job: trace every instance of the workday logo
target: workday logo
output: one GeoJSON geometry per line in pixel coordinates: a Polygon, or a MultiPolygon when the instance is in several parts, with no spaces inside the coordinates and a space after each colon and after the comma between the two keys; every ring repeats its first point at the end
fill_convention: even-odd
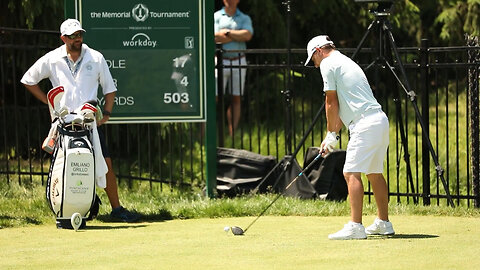
{"type": "Polygon", "coordinates": [[[132,40],[123,41],[123,46],[126,47],[148,47],[155,48],[156,46],[157,41],[151,40],[149,36],[147,34],[143,33],[137,33],[130,39],[132,40]]]}
{"type": "Polygon", "coordinates": [[[146,20],[148,18],[149,12],[148,8],[143,4],[141,3],[136,5],[135,5],[133,9],[132,10],[132,15],[134,19],[138,22],[142,22],[146,20]]]}

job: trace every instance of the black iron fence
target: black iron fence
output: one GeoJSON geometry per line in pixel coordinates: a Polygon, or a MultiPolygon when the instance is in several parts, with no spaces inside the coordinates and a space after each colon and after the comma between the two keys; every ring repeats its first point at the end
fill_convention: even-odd
{"type": "MultiPolygon", "coordinates": [[[[385,175],[388,182],[390,199],[400,202],[418,202],[426,204],[446,204],[446,193],[438,174],[443,174],[455,204],[470,206],[479,204],[479,152],[478,113],[479,45],[443,48],[430,47],[425,40],[420,47],[399,48],[402,61],[422,114],[422,119],[428,130],[421,129],[410,99],[381,65],[370,68],[367,75],[377,98],[390,119],[390,145],[385,165],[385,175]],[[436,167],[422,137],[423,132],[427,132],[441,165],[436,167]],[[402,134],[400,126],[404,127],[405,141],[401,140],[402,134]]],[[[246,55],[247,63],[245,92],[241,99],[240,123],[231,136],[227,127],[226,109],[231,102],[229,93],[219,95],[217,106],[219,146],[244,149],[265,155],[272,155],[279,159],[298,150],[297,159],[301,162],[309,146],[318,146],[326,132],[324,115],[313,124],[313,119],[323,105],[322,79],[318,69],[302,66],[306,55],[304,49],[250,49],[233,52],[246,55]],[[312,124],[312,131],[306,134],[312,124]]],[[[58,33],[0,28],[0,173],[2,180],[24,182],[45,181],[50,158],[40,147],[49,127],[49,117],[47,108],[26,91],[19,81],[24,72],[40,56],[59,45],[58,33]]],[[[136,180],[149,181],[151,185],[174,189],[203,188],[205,181],[203,124],[199,123],[156,123],[152,124],[113,124],[105,126],[108,143],[118,179],[131,184],[136,180]]],[[[358,55],[357,60],[364,68],[376,58],[374,50],[365,47],[358,55]]],[[[348,134],[342,130],[341,147],[345,148],[348,141],[348,134]]],[[[217,71],[233,69],[239,66],[225,66],[218,64],[217,71]]],[[[351,55],[355,49],[339,49],[347,55],[351,55]]],[[[49,89],[49,82],[43,82],[43,90],[49,89]]],[[[372,195],[368,186],[367,194],[372,195]]]]}

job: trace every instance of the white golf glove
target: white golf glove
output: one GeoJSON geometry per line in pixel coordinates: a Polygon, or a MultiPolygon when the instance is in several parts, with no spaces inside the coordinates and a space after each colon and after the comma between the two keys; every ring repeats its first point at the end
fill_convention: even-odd
{"type": "Polygon", "coordinates": [[[321,151],[329,150],[327,151],[330,152],[337,146],[340,136],[335,133],[337,132],[332,132],[328,131],[326,136],[323,141],[321,145],[321,151]]]}

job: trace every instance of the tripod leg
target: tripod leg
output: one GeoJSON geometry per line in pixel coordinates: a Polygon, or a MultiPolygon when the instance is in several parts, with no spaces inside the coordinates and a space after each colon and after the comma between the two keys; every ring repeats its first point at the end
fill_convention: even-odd
{"type": "MultiPolygon", "coordinates": [[[[320,117],[322,112],[323,111],[325,106],[325,102],[324,102],[319,109],[316,114],[309,127],[301,140],[292,154],[287,160],[287,161],[284,165],[283,169],[279,176],[276,179],[272,187],[276,187],[279,181],[283,176],[291,164],[291,160],[295,158],[298,153],[306,140],[313,129],[314,126],[320,117]]],[[[251,193],[256,194],[260,188],[273,171],[275,171],[280,164],[281,163],[277,163],[277,164],[264,178],[251,193]]]]}
{"type": "Polygon", "coordinates": [[[272,184],[272,188],[274,191],[276,187],[288,169],[291,165],[291,161],[296,158],[296,156],[300,150],[304,143],[308,137],[314,126],[320,117],[322,112],[323,111],[325,106],[325,102],[324,102],[317,112],[308,129],[294,151],[288,159],[284,165],[283,169],[280,174],[276,179],[273,185],[272,184]]]}
{"type": "MultiPolygon", "coordinates": [[[[398,53],[393,36],[388,25],[384,24],[384,30],[387,34],[389,40],[400,70],[400,72],[405,82],[405,86],[402,82],[398,76],[394,71],[393,66],[387,61],[387,65],[394,75],[398,82],[402,87],[405,91],[407,95],[410,99],[413,105],[416,115],[417,119],[423,131],[427,130],[423,122],[418,106],[416,102],[416,97],[415,92],[411,90],[403,65],[398,53]]],[[[430,140],[429,136],[424,132],[422,132],[424,140],[426,140],[431,155],[434,162],[436,166],[437,173],[441,180],[444,187],[447,198],[447,202],[451,207],[455,207],[446,182],[443,174],[444,170],[440,165],[436,154],[430,140]]]]}
{"type": "Polygon", "coordinates": [[[324,102],[319,109],[317,113],[311,123],[309,127],[301,140],[292,154],[293,157],[295,157],[298,153],[306,140],[311,131],[312,131],[314,126],[318,120],[321,115],[321,113],[324,109],[325,105],[325,102],[324,102]]]}
{"type": "MultiPolygon", "coordinates": [[[[408,142],[404,126],[404,122],[402,118],[401,109],[401,102],[398,87],[399,86],[395,85],[395,90],[393,91],[393,95],[395,104],[396,118],[396,122],[400,130],[400,134],[401,142],[404,150],[404,160],[406,165],[407,175],[407,184],[409,184],[412,193],[416,193],[415,188],[413,181],[413,176],[411,167],[409,150],[408,146],[408,142]]],[[[380,54],[384,55],[388,66],[392,74],[394,71],[388,63],[391,59],[391,54],[386,54],[383,52],[380,54]]],[[[390,51],[390,44],[387,42],[385,42],[385,51],[390,51]]],[[[413,196],[413,200],[416,205],[418,202],[418,196],[413,196]]],[[[384,48],[382,46],[380,50],[381,52],[384,48]]]]}
{"type": "Polygon", "coordinates": [[[356,48],[351,58],[353,60],[361,49],[365,41],[368,36],[373,30],[372,30],[375,23],[377,23],[377,21],[375,20],[369,25],[366,32],[362,38],[360,42],[356,48]]]}
{"type": "MultiPolygon", "coordinates": [[[[415,189],[413,181],[413,176],[411,168],[410,160],[410,156],[408,148],[408,144],[404,127],[403,120],[401,116],[401,102],[399,97],[398,96],[398,88],[397,91],[397,95],[394,99],[396,111],[396,115],[398,126],[399,124],[401,141],[404,149],[404,160],[406,165],[407,173],[407,183],[411,184],[410,185],[410,188],[413,193],[415,192],[415,189]]],[[[413,200],[416,205],[418,202],[418,196],[413,196],[413,200]]]]}

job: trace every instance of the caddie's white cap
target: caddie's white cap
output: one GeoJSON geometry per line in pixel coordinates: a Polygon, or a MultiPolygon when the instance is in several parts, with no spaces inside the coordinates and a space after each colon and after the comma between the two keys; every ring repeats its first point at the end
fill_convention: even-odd
{"type": "Polygon", "coordinates": [[[70,35],[80,30],[84,32],[86,32],[81,26],[80,22],[78,20],[74,19],[67,19],[61,24],[60,29],[61,35],[70,35]]]}
{"type": "Polygon", "coordinates": [[[328,44],[334,44],[327,35],[321,35],[313,38],[308,42],[307,47],[307,54],[308,56],[305,63],[305,66],[307,66],[310,61],[312,56],[315,51],[316,48],[320,48],[328,44]]]}

